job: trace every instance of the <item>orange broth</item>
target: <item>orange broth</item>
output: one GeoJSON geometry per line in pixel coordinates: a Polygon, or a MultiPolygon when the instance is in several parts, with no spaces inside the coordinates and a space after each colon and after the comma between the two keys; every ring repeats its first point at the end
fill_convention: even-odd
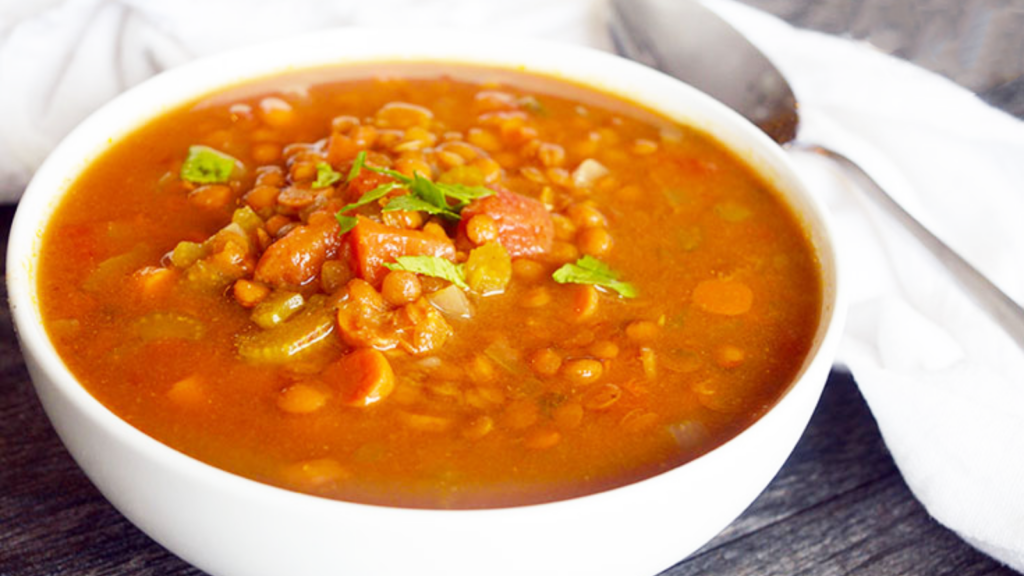
{"type": "Polygon", "coordinates": [[[125,421],[173,448],[219,468],[269,484],[341,500],[406,507],[463,508],[511,506],[557,500],[617,487],[680,465],[727,441],[766,412],[790,386],[810,349],[823,297],[819,267],[807,234],[774,189],[711,138],[622,100],[553,79],[488,69],[408,65],[305,73],[256,82],[197,100],[150,122],[111,147],[75,181],[44,233],[39,290],[47,330],[68,367],[91,394],[125,421]],[[385,208],[399,196],[413,195],[402,179],[382,169],[491,193],[441,215],[385,208]],[[588,255],[607,266],[636,293],[629,298],[608,286],[555,282],[555,271],[588,255]],[[196,144],[236,159],[228,179],[214,183],[190,181],[181,167],[196,144]],[[388,270],[400,255],[419,255],[463,265],[468,288],[429,275],[388,270]],[[391,187],[383,197],[342,213],[358,223],[347,233],[334,215],[381,185],[391,187]]]}

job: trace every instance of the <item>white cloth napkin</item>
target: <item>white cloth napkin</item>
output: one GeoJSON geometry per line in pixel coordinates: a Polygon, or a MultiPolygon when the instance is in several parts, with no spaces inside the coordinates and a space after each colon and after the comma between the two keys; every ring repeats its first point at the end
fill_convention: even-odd
{"type": "MultiPolygon", "coordinates": [[[[839,361],[852,371],[910,488],[929,512],[975,547],[1024,572],[1024,354],[971,303],[923,248],[872,206],[823,160],[793,154],[811,189],[825,198],[836,223],[851,310],[839,361]]],[[[602,0],[426,0],[378,0],[372,3],[341,0],[45,0],[30,4],[0,0],[0,200],[13,202],[45,155],[81,118],[119,92],[161,70],[230,47],[308,30],[343,25],[486,27],[499,31],[608,48],[602,0]]],[[[758,44],[789,78],[801,103],[801,139],[825,144],[844,152],[870,171],[900,202],[1018,301],[1024,301],[1024,225],[1024,124],[993,109],[951,82],[851,41],[795,29],[767,15],[727,0],[704,0],[758,44]]]]}

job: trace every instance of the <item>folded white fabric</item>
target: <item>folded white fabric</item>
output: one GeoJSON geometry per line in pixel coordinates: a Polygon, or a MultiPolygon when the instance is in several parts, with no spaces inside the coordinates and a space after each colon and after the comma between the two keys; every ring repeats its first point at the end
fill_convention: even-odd
{"type": "MultiPolygon", "coordinates": [[[[794,156],[811,189],[825,197],[837,226],[851,311],[840,359],[853,373],[909,486],[931,514],[973,545],[1024,572],[1024,355],[955,286],[941,267],[904,232],[866,202],[836,171],[817,158],[794,156]]],[[[51,0],[0,7],[0,200],[14,201],[28,178],[56,142],[84,116],[122,90],[163,69],[234,46],[313,29],[344,25],[479,27],[607,48],[600,0],[494,0],[379,0],[373,3],[309,0],[166,0],[51,0]]],[[[791,80],[801,104],[801,139],[827,144],[859,161],[905,206],[1014,297],[1024,301],[1024,228],[1019,222],[1024,209],[1024,124],[989,107],[948,81],[851,41],[794,29],[769,16],[728,0],[705,0],[758,44],[791,80]]]]}
{"type": "MultiPolygon", "coordinates": [[[[954,285],[945,270],[903,230],[869,204],[821,160],[796,157],[812,190],[826,195],[838,232],[851,311],[839,359],[850,368],[908,485],[932,516],[976,547],[1020,571],[1024,571],[1024,421],[1024,354],[954,285]]],[[[990,107],[947,80],[853,42],[809,32],[801,32],[740,4],[709,2],[768,54],[793,83],[805,122],[799,136],[843,151],[860,163],[907,208],[1019,302],[1024,301],[1024,229],[1019,219],[1024,207],[1024,124],[990,107]]]]}

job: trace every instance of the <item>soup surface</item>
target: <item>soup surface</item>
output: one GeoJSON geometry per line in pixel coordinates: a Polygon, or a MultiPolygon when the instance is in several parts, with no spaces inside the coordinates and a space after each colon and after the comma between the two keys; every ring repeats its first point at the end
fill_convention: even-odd
{"type": "Polygon", "coordinates": [[[678,466],[728,440],[763,414],[789,386],[810,348],[823,296],[817,261],[805,231],[769,186],[711,138],[629,103],[560,81],[505,71],[428,65],[311,71],[237,87],[169,112],[114,145],[75,181],[45,232],[39,283],[46,326],[64,361],[92,395],[133,426],[176,449],[220,468],[270,484],[343,500],[401,506],[470,508],[538,503],[608,489],[678,466]]]}

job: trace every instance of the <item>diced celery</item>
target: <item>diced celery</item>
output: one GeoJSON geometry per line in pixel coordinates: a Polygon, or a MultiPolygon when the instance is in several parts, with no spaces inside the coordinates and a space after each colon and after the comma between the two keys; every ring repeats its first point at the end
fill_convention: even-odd
{"type": "Polygon", "coordinates": [[[183,241],[176,245],[170,256],[171,263],[175,266],[181,269],[187,268],[203,257],[207,255],[208,251],[203,245],[193,242],[183,241]]]}
{"type": "Polygon", "coordinates": [[[304,306],[305,300],[301,294],[284,290],[277,290],[255,307],[252,312],[251,320],[263,329],[270,329],[282,323],[292,316],[304,306]]]}
{"type": "Polygon", "coordinates": [[[164,313],[158,312],[149,314],[136,321],[134,328],[137,335],[145,342],[162,339],[179,339],[195,341],[201,339],[205,332],[205,325],[199,320],[187,315],[176,313],[164,313]]]}
{"type": "Polygon", "coordinates": [[[150,248],[143,244],[138,244],[131,251],[107,259],[99,263],[82,284],[82,289],[87,292],[96,292],[108,288],[110,284],[120,278],[127,276],[142,266],[150,255],[150,248]]]}
{"type": "Polygon", "coordinates": [[[258,215],[248,206],[244,206],[235,210],[232,216],[232,223],[238,224],[247,233],[252,234],[264,225],[262,218],[258,215]]]}
{"type": "Polygon", "coordinates": [[[269,330],[261,330],[255,333],[242,335],[237,338],[236,343],[240,356],[248,361],[271,363],[283,363],[311,353],[330,342],[329,337],[334,330],[334,319],[333,308],[324,305],[323,300],[311,298],[304,309],[289,320],[269,330]]]}
{"type": "Polygon", "coordinates": [[[184,278],[190,287],[200,292],[210,293],[222,290],[235,280],[219,267],[205,260],[200,260],[195,262],[187,268],[184,278]]]}

